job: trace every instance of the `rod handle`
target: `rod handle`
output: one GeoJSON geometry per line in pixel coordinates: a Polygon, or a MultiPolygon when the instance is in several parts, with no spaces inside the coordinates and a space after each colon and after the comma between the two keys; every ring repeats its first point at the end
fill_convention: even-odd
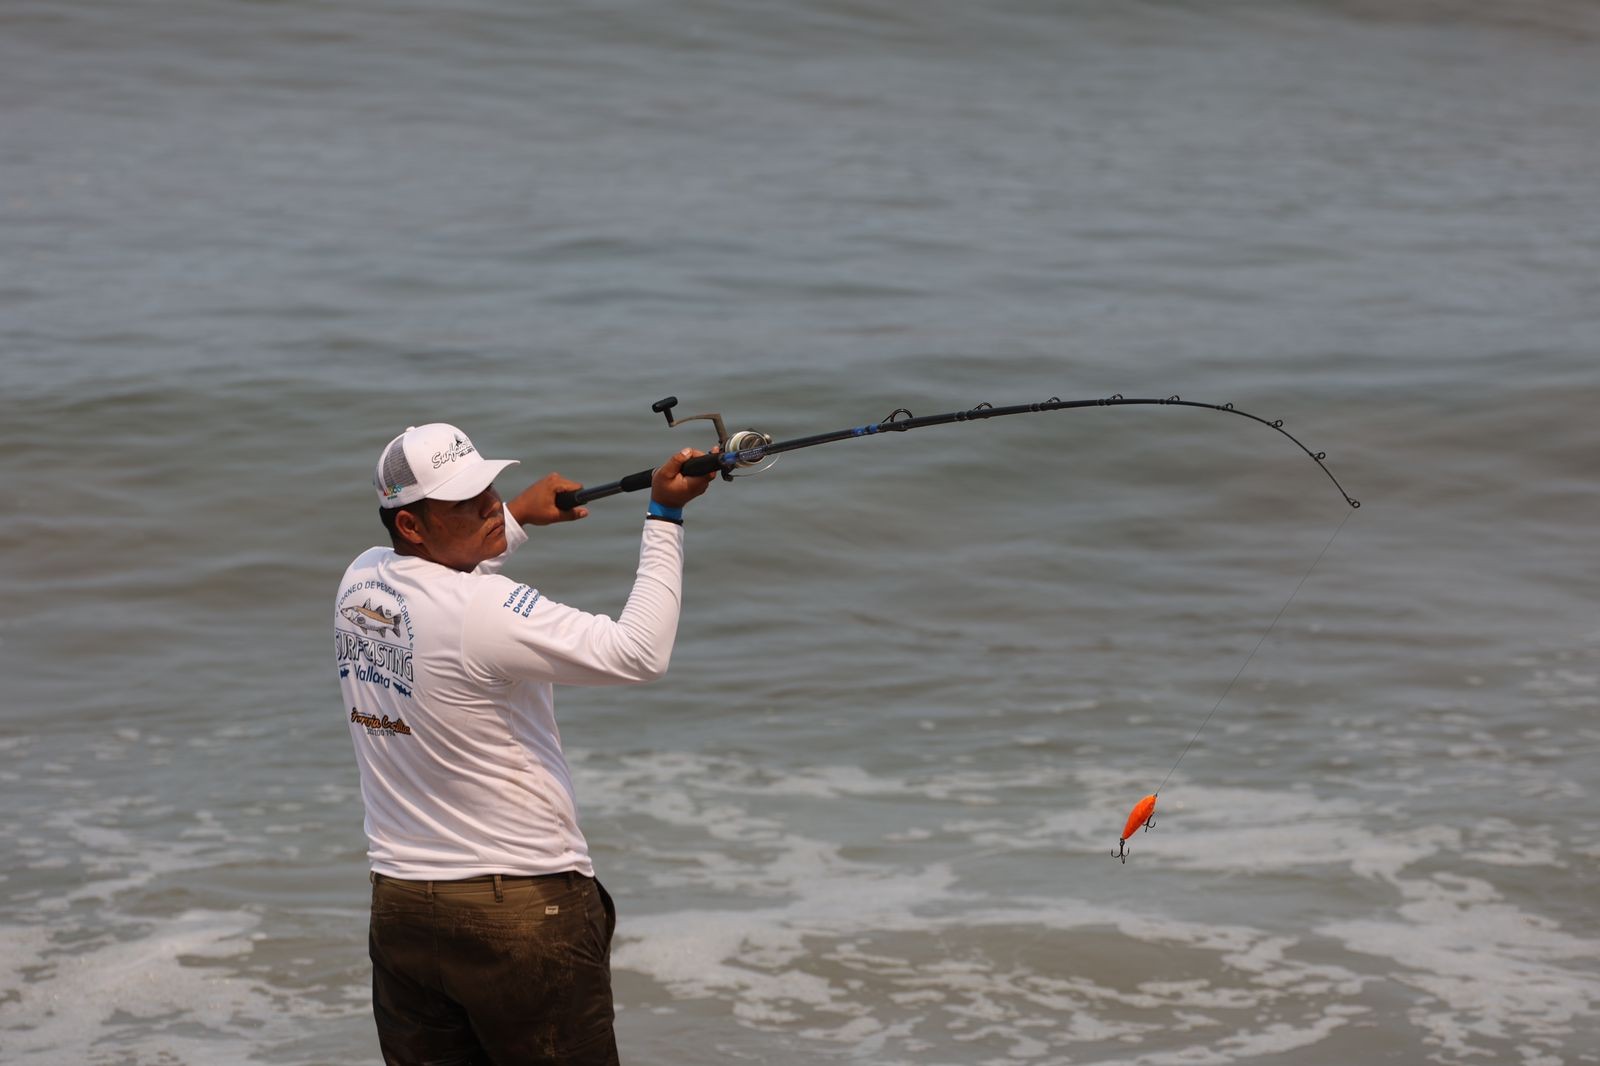
{"type": "MultiPolygon", "coordinates": [[[[647,488],[651,485],[654,472],[653,467],[627,476],[618,481],[590,488],[558,492],[553,500],[560,510],[569,510],[594,500],[647,488]]],[[[723,465],[719,455],[707,454],[689,459],[682,465],[682,471],[686,476],[695,477],[721,471],[723,465]]]]}
{"type": "Polygon", "coordinates": [[[693,477],[720,472],[723,466],[719,455],[707,454],[686,460],[682,466],[682,472],[685,476],[693,477]]]}
{"type": "Polygon", "coordinates": [[[569,510],[593,500],[604,498],[624,492],[632,492],[649,486],[654,472],[653,468],[631,474],[617,481],[590,488],[558,492],[554,499],[555,505],[562,510],[569,510]]]}

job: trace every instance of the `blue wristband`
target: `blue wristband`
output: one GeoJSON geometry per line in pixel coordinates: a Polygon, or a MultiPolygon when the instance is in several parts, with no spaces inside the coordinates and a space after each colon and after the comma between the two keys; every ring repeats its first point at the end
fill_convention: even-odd
{"type": "Polygon", "coordinates": [[[683,519],[683,509],[679,507],[669,507],[652,499],[648,505],[647,516],[658,518],[681,523],[683,519]]]}

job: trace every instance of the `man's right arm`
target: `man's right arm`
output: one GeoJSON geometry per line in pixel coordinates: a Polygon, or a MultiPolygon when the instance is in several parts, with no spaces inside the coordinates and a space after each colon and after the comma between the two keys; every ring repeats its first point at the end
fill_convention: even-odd
{"type": "MultiPolygon", "coordinates": [[[[682,520],[647,521],[641,539],[639,567],[627,604],[615,620],[542,599],[538,591],[503,580],[490,581],[476,593],[465,622],[463,649],[469,668],[488,678],[540,680],[555,683],[595,685],[630,683],[657,679],[666,672],[673,647],[680,610],[684,540],[682,520]]],[[[685,461],[704,453],[684,448],[656,469],[652,477],[651,513],[681,514],[682,507],[705,492],[716,474],[686,478],[681,469],[685,461]]],[[[552,508],[554,493],[572,485],[553,473],[525,494],[547,490],[552,508]]]]}
{"type": "Polygon", "coordinates": [[[586,612],[545,598],[536,590],[500,577],[487,579],[475,593],[464,623],[463,654],[469,670],[486,680],[529,680],[582,685],[616,685],[654,680],[665,674],[672,653],[680,611],[684,533],[680,525],[647,521],[642,535],[639,566],[627,604],[616,619],[586,612]]]}

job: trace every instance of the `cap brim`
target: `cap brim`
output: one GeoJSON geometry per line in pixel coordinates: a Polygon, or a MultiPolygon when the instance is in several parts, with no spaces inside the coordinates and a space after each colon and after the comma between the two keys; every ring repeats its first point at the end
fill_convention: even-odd
{"type": "Polygon", "coordinates": [[[518,460],[481,460],[443,482],[427,494],[427,498],[445,501],[459,501],[473,498],[490,486],[498,475],[507,468],[519,464],[518,460]]]}

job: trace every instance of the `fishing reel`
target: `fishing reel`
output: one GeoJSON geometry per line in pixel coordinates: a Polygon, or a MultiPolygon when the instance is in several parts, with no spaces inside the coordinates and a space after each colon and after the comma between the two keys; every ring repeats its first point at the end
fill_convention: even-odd
{"type": "Polygon", "coordinates": [[[695,420],[709,420],[716,429],[720,451],[725,456],[735,456],[732,468],[748,468],[748,473],[736,475],[726,466],[720,472],[724,480],[731,480],[736,476],[748,476],[770,469],[780,457],[764,455],[763,450],[774,442],[770,435],[748,427],[729,433],[719,413],[706,413],[675,419],[672,413],[679,400],[674,396],[669,396],[652,404],[652,411],[663,415],[671,429],[695,420]],[[746,457],[745,452],[755,453],[746,457]]]}

